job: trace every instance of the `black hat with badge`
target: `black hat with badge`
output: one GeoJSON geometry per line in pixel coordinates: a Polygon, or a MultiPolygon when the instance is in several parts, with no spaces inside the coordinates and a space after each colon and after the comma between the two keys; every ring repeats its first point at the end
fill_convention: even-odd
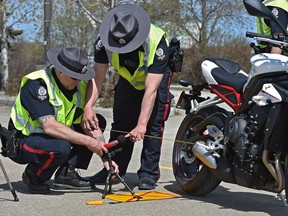
{"type": "Polygon", "coordinates": [[[76,46],[71,46],[63,49],[59,48],[52,48],[47,51],[47,56],[50,63],[57,69],[66,75],[75,79],[82,80],[90,80],[94,77],[95,73],[92,67],[88,65],[88,57],[87,55],[80,47],[76,46]]]}
{"type": "Polygon", "coordinates": [[[127,53],[137,49],[142,45],[148,36],[150,31],[150,19],[148,15],[145,10],[138,6],[134,4],[123,4],[125,5],[120,5],[114,8],[106,14],[100,26],[100,37],[102,42],[106,49],[110,50],[111,52],[122,53],[127,53]]]}

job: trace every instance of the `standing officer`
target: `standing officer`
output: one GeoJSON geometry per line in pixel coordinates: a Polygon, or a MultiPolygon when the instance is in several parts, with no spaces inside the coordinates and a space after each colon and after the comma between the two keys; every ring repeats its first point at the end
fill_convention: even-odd
{"type": "MultiPolygon", "coordinates": [[[[262,1],[264,5],[268,7],[283,26],[287,31],[288,29],[288,1],[286,0],[265,0],[263,1],[262,1]]],[[[257,18],[256,21],[257,29],[257,33],[262,34],[268,35],[269,36],[276,37],[280,35],[284,35],[281,29],[273,20],[270,20],[262,18],[257,18]]],[[[261,52],[270,53],[281,54],[282,52],[282,48],[265,44],[264,44],[260,42],[259,45],[261,52]]]]}
{"type": "MultiPolygon", "coordinates": [[[[11,159],[20,164],[28,164],[22,176],[24,182],[32,193],[50,193],[50,186],[46,183],[51,177],[58,167],[59,168],[55,175],[53,186],[57,189],[83,189],[90,188],[90,183],[81,178],[77,173],[75,168],[87,169],[89,163],[93,152],[100,156],[108,150],[103,146],[104,138],[100,129],[91,130],[89,131],[84,129],[85,135],[79,124],[82,116],[85,103],[86,85],[83,81],[92,79],[94,76],[94,71],[88,64],[88,56],[78,47],[69,47],[62,49],[52,49],[48,50],[47,55],[49,60],[52,65],[43,70],[30,73],[22,78],[20,90],[11,112],[11,118],[9,122],[9,130],[17,130],[20,134],[18,142],[19,146],[18,156],[11,159]]],[[[102,128],[106,126],[105,118],[98,116],[102,128]]],[[[109,165],[105,162],[105,166],[108,170],[109,165]]],[[[117,165],[113,163],[117,171],[117,165]]]]}
{"type": "MultiPolygon", "coordinates": [[[[165,121],[167,120],[170,110],[170,105],[172,97],[169,90],[172,73],[168,66],[169,51],[165,32],[160,28],[154,25],[150,24],[150,19],[147,13],[143,9],[136,5],[132,4],[125,4],[116,7],[107,13],[100,26],[100,36],[95,43],[95,53],[94,57],[95,63],[95,79],[89,83],[87,101],[84,112],[84,120],[86,129],[97,128],[97,119],[93,111],[93,107],[101,92],[102,86],[109,63],[116,69],[120,77],[115,88],[112,129],[110,135],[110,140],[116,140],[121,133],[129,133],[130,138],[121,146],[116,146],[116,148],[122,147],[122,151],[116,154],[114,158],[115,162],[119,165],[119,175],[125,175],[128,165],[132,155],[134,144],[133,142],[143,140],[143,146],[141,156],[141,166],[137,173],[140,179],[139,186],[139,190],[148,190],[156,188],[156,183],[160,176],[159,163],[160,154],[165,121]]],[[[100,183],[105,181],[107,174],[107,170],[103,170],[91,177],[92,182],[96,183],[100,183]]]]}

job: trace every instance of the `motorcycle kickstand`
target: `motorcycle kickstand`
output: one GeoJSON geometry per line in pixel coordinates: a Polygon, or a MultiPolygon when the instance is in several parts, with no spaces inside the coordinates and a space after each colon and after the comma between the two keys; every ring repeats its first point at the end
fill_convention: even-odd
{"type": "Polygon", "coordinates": [[[285,207],[288,207],[288,205],[287,200],[285,194],[284,196],[281,192],[277,194],[277,198],[282,200],[283,203],[285,207]]]}

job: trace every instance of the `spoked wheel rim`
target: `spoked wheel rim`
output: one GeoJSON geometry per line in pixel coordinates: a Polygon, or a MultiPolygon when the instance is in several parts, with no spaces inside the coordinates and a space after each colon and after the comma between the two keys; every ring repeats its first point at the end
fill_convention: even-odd
{"type": "MultiPolygon", "coordinates": [[[[192,149],[193,145],[191,141],[191,130],[192,125],[189,125],[185,130],[183,133],[182,139],[180,139],[184,141],[176,141],[174,145],[174,150],[173,154],[174,154],[173,158],[174,162],[173,164],[174,174],[177,181],[179,183],[182,185],[185,184],[195,178],[200,171],[203,166],[203,163],[192,153],[192,149]]],[[[194,119],[193,118],[193,123],[199,123],[204,119],[202,118],[198,117],[194,119]]]]}

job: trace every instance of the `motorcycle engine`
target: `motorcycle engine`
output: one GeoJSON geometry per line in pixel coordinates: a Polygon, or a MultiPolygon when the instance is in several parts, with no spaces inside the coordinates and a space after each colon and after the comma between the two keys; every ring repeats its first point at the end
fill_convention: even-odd
{"type": "Polygon", "coordinates": [[[225,135],[225,140],[229,142],[234,150],[234,152],[241,158],[239,159],[244,159],[248,156],[247,155],[249,144],[248,135],[245,131],[245,129],[248,123],[247,118],[246,116],[235,116],[227,123],[228,127],[226,127],[225,131],[226,137],[225,135]]]}
{"type": "Polygon", "coordinates": [[[232,116],[227,119],[225,130],[225,140],[226,144],[230,145],[239,158],[239,159],[243,161],[251,159],[257,156],[259,145],[262,143],[264,126],[266,120],[267,114],[267,109],[256,105],[251,108],[248,114],[242,114],[238,116],[232,116]]]}

